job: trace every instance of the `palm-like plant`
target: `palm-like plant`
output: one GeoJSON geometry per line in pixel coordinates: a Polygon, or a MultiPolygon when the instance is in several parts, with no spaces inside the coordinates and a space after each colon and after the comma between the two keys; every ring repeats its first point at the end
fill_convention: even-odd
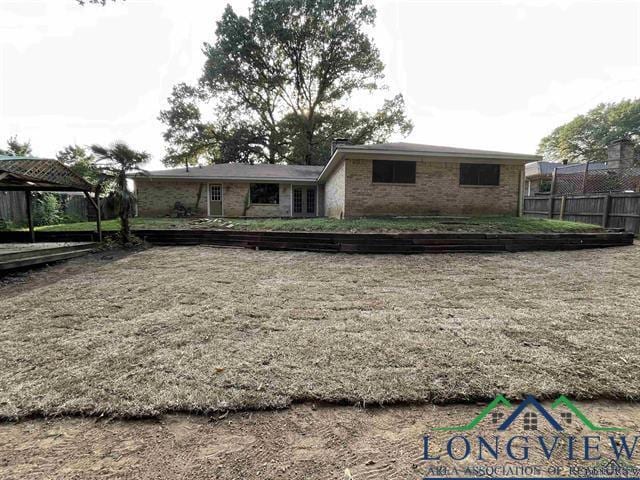
{"type": "Polygon", "coordinates": [[[146,152],[133,150],[125,142],[115,142],[109,148],[98,145],[92,145],[91,148],[96,157],[96,165],[102,173],[103,177],[100,183],[107,179],[115,181],[116,187],[115,191],[120,223],[120,239],[123,244],[130,242],[131,238],[129,219],[129,215],[132,195],[127,186],[127,173],[141,171],[139,165],[149,159],[150,155],[146,152]]]}

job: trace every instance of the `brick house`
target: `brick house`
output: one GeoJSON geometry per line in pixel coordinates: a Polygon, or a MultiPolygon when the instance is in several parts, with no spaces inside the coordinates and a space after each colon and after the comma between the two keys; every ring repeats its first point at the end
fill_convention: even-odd
{"type": "Polygon", "coordinates": [[[389,216],[455,214],[520,214],[524,188],[524,163],[540,160],[539,156],[403,143],[393,143],[373,145],[350,145],[341,143],[336,145],[327,166],[222,164],[148,172],[133,176],[138,202],[138,214],[142,216],[162,216],[172,214],[177,201],[200,215],[234,217],[307,217],[324,216],[336,218],[371,216],[389,216]]]}

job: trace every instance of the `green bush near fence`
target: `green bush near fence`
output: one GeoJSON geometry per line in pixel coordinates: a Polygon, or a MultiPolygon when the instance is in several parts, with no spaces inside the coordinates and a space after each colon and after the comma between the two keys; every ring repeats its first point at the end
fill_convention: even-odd
{"type": "Polygon", "coordinates": [[[53,225],[61,223],[63,217],[61,204],[57,195],[49,193],[42,193],[37,197],[33,203],[33,221],[35,226],[53,225]]]}
{"type": "Polygon", "coordinates": [[[17,229],[21,228],[22,226],[17,224],[14,222],[0,218],[0,231],[16,230],[17,229]]]}

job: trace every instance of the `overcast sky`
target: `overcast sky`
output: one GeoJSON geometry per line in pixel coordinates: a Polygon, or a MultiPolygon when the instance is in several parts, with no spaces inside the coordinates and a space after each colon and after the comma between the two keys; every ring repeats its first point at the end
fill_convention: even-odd
{"type": "MultiPolygon", "coordinates": [[[[540,138],[556,127],[599,103],[640,96],[640,1],[486,1],[376,0],[378,15],[374,36],[386,66],[387,96],[403,92],[415,130],[405,141],[432,144],[533,153],[540,138]]],[[[214,40],[215,23],[227,2],[220,0],[129,0],[101,6],[78,6],[75,0],[0,0],[0,142],[11,135],[30,140],[37,156],[52,156],[66,144],[108,143],[119,138],[154,155],[151,167],[159,167],[163,152],[162,125],[157,119],[175,82],[195,82],[203,66],[202,42],[214,40]]],[[[240,14],[247,14],[248,0],[229,1],[240,14]]]]}

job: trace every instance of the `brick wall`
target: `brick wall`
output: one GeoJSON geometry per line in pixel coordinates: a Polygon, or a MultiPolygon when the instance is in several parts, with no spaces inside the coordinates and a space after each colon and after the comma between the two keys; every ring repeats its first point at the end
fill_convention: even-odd
{"type": "Polygon", "coordinates": [[[250,204],[249,197],[250,183],[223,183],[223,210],[224,216],[233,217],[245,216],[252,217],[285,217],[290,216],[290,184],[279,184],[279,204],[250,204]],[[245,204],[247,206],[245,214],[245,204]]]}
{"type": "Polygon", "coordinates": [[[324,187],[324,214],[329,217],[338,218],[342,218],[344,215],[345,201],[345,174],[346,170],[345,165],[345,161],[331,174],[324,187]]]}
{"type": "MultiPolygon", "coordinates": [[[[150,217],[170,215],[174,213],[174,206],[176,201],[180,201],[184,206],[192,208],[197,215],[207,216],[207,203],[210,197],[206,183],[187,181],[161,180],[136,180],[136,188],[138,200],[138,212],[140,216],[146,216],[150,217]],[[200,207],[196,212],[195,208],[200,185],[204,185],[200,202],[200,207]]],[[[291,190],[289,184],[280,184],[279,191],[279,205],[249,205],[245,212],[245,206],[248,199],[250,184],[242,182],[226,183],[218,182],[223,184],[223,213],[225,217],[253,216],[258,217],[290,216],[290,198],[291,190]]]]}
{"type": "Polygon", "coordinates": [[[197,215],[206,215],[208,198],[206,185],[199,182],[193,182],[166,180],[147,180],[135,179],[135,190],[137,195],[138,207],[138,215],[149,217],[171,215],[174,211],[174,205],[178,200],[187,207],[192,209],[197,215]],[[202,195],[200,201],[199,208],[195,208],[200,188],[202,188],[202,195]]]}
{"type": "MultiPolygon", "coordinates": [[[[384,184],[372,183],[372,159],[347,159],[345,163],[344,216],[349,217],[385,215],[473,214],[517,214],[519,199],[519,183],[524,166],[501,164],[500,185],[492,187],[468,186],[459,186],[459,161],[431,159],[416,161],[416,184],[384,184]]],[[[336,178],[340,181],[337,171],[327,185],[336,178]]],[[[333,201],[337,206],[340,202],[338,197],[333,201]]],[[[334,209],[329,216],[336,216],[334,209]]]]}

